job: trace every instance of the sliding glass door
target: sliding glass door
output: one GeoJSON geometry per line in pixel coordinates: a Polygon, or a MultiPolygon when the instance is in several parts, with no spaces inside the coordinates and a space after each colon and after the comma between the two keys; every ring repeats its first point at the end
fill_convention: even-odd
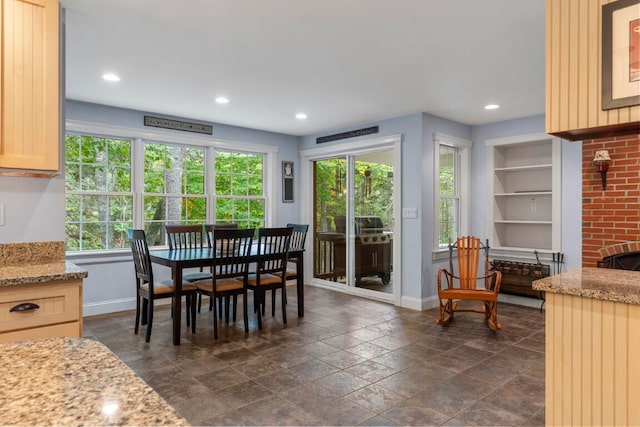
{"type": "Polygon", "coordinates": [[[314,260],[314,277],[332,282],[336,286],[346,286],[389,294],[393,294],[393,249],[394,209],[394,184],[393,149],[385,149],[313,161],[313,174],[314,260]]]}

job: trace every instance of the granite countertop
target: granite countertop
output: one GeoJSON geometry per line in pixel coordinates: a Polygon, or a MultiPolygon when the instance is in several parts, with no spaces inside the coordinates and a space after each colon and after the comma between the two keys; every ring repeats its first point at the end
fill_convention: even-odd
{"type": "Polygon", "coordinates": [[[581,268],[534,281],[532,285],[533,289],[554,293],[572,295],[604,300],[640,305],[640,272],[623,270],[599,268],[581,268]]]}
{"type": "Polygon", "coordinates": [[[65,242],[28,242],[26,243],[16,243],[0,244],[0,287],[18,285],[29,283],[43,283],[58,280],[67,280],[82,279],[88,276],[87,271],[81,269],[74,264],[65,260],[65,242]]]}
{"type": "Polygon", "coordinates": [[[81,279],[87,277],[88,273],[69,261],[61,261],[52,263],[27,265],[5,266],[0,266],[0,287],[18,285],[29,283],[49,282],[56,280],[66,280],[81,279]]]}
{"type": "Polygon", "coordinates": [[[66,426],[85,425],[165,425],[180,426],[189,424],[174,409],[107,348],[97,341],[79,338],[53,338],[0,345],[0,377],[4,381],[0,390],[0,425],[62,425],[66,426]]]}

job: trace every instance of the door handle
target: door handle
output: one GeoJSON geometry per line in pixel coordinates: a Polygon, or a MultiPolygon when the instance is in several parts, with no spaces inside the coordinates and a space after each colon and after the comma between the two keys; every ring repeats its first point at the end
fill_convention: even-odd
{"type": "Polygon", "coordinates": [[[40,306],[34,303],[22,303],[15,306],[10,309],[10,312],[21,312],[33,310],[41,308],[40,307],[40,306]]]}

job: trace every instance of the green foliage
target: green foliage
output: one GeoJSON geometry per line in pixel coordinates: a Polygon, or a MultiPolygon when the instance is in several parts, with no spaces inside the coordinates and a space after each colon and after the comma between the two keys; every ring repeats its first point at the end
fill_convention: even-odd
{"type": "MultiPolygon", "coordinates": [[[[355,215],[370,215],[379,216],[382,220],[385,228],[390,229],[393,212],[393,166],[369,162],[355,161],[354,185],[355,215]]],[[[341,158],[316,161],[314,170],[316,182],[315,188],[316,194],[316,206],[315,213],[316,229],[323,231],[330,231],[335,230],[335,217],[346,215],[347,182],[346,171],[346,160],[341,158]]]]}
{"type": "MultiPolygon", "coordinates": [[[[129,246],[125,231],[133,226],[133,201],[131,181],[132,141],[71,134],[66,136],[65,149],[66,210],[66,231],[67,249],[71,251],[111,249],[129,246]]],[[[143,224],[150,246],[164,244],[164,223],[207,223],[207,199],[205,195],[205,149],[198,147],[186,147],[155,143],[144,143],[144,173],[143,224]]],[[[216,194],[223,197],[216,197],[216,222],[236,222],[242,227],[259,227],[264,225],[265,209],[263,191],[263,155],[227,152],[216,152],[216,194]]]]}

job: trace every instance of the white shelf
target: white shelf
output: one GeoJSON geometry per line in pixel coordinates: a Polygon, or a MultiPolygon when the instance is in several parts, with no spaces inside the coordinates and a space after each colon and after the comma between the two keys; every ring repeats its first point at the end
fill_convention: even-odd
{"type": "Polygon", "coordinates": [[[493,196],[500,197],[524,196],[546,195],[550,195],[549,196],[553,194],[553,192],[549,190],[550,191],[531,191],[523,192],[501,193],[497,193],[493,196]]]}
{"type": "Polygon", "coordinates": [[[557,138],[544,134],[535,134],[487,141],[487,166],[490,191],[488,219],[488,235],[492,248],[522,254],[536,250],[550,252],[560,250],[560,189],[561,141],[557,138]]]}
{"type": "Polygon", "coordinates": [[[542,170],[546,170],[544,169],[551,170],[552,168],[552,164],[535,164],[533,165],[520,166],[504,167],[498,167],[494,168],[494,171],[499,172],[519,172],[523,171],[542,170]]]}
{"type": "Polygon", "coordinates": [[[552,221],[527,220],[494,220],[495,223],[508,224],[520,224],[539,225],[551,225],[552,221]]]}

